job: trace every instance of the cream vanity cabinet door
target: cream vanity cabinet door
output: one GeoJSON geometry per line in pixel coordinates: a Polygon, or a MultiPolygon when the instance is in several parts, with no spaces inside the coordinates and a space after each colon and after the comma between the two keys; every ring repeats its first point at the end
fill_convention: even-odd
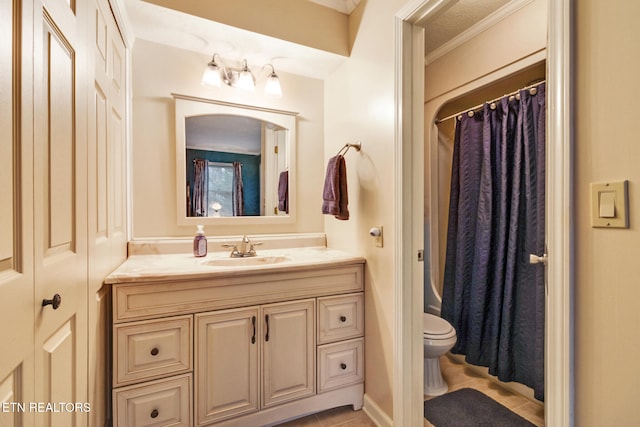
{"type": "Polygon", "coordinates": [[[262,307],[263,333],[263,387],[262,400],[263,408],[315,394],[315,299],[306,300],[266,305],[262,307]]]}
{"type": "Polygon", "coordinates": [[[262,408],[313,395],[315,391],[315,298],[269,305],[196,314],[196,366],[195,385],[196,425],[200,426],[257,411],[262,408]],[[260,354],[262,354],[262,406],[259,399],[260,369],[260,354]]]}
{"type": "Polygon", "coordinates": [[[196,363],[195,388],[196,426],[207,425],[212,422],[258,411],[259,407],[258,393],[260,332],[259,327],[259,307],[246,308],[196,314],[196,363]]]}

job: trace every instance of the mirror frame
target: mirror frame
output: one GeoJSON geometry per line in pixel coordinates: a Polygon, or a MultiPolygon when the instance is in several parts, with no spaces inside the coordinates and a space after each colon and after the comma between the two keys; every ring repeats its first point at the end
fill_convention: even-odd
{"type": "Polygon", "coordinates": [[[296,166],[297,152],[297,117],[299,113],[254,106],[172,93],[175,105],[176,151],[176,212],[178,225],[259,225],[290,224],[295,222],[296,210],[296,184],[297,170],[296,166]],[[289,130],[288,140],[289,146],[289,184],[288,188],[290,202],[288,215],[253,216],[217,217],[187,217],[185,211],[186,189],[186,129],[185,122],[187,117],[211,114],[220,114],[244,116],[273,123],[289,130]]]}

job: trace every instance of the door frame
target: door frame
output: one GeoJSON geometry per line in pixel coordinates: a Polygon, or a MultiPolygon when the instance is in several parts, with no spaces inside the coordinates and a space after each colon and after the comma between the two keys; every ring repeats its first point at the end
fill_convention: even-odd
{"type": "MultiPolygon", "coordinates": [[[[424,194],[423,174],[424,170],[424,33],[418,23],[426,17],[440,10],[449,0],[412,0],[395,15],[395,120],[396,172],[395,181],[396,215],[395,223],[397,236],[396,246],[394,364],[393,417],[395,426],[421,425],[423,416],[423,349],[422,338],[423,272],[417,254],[423,247],[423,197],[414,198],[414,194],[424,194]]],[[[573,90],[572,85],[573,9],[571,0],[548,0],[547,89],[547,133],[546,232],[548,260],[547,265],[547,282],[545,352],[545,426],[574,426],[574,407],[573,336],[574,324],[573,301],[573,240],[574,232],[571,219],[573,215],[573,184],[572,180],[573,160],[573,90]]]]}

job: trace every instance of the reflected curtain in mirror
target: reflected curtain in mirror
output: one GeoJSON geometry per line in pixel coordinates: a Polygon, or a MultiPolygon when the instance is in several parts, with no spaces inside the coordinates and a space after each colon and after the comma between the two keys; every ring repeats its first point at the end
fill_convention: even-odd
{"type": "Polygon", "coordinates": [[[193,162],[194,169],[193,188],[193,197],[190,199],[194,202],[192,207],[187,206],[187,211],[190,207],[192,212],[188,212],[188,216],[207,216],[207,197],[208,165],[207,160],[199,159],[195,159],[193,162]]]}
{"type": "Polygon", "coordinates": [[[245,216],[244,195],[242,175],[242,164],[239,162],[233,162],[233,216],[245,216]]]}

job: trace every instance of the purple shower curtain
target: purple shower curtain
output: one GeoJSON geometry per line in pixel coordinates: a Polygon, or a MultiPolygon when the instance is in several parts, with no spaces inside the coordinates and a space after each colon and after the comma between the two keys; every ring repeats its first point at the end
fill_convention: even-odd
{"type": "Polygon", "coordinates": [[[529,254],[544,254],[545,212],[545,84],[540,84],[534,96],[527,90],[519,91],[519,97],[506,97],[497,102],[493,110],[489,104],[471,117],[464,113],[456,125],[441,315],[455,327],[458,339],[452,353],[464,354],[467,362],[488,367],[490,373],[503,381],[517,381],[533,388],[536,399],[544,400],[544,344],[545,298],[544,269],[541,264],[529,265],[529,254]]]}

